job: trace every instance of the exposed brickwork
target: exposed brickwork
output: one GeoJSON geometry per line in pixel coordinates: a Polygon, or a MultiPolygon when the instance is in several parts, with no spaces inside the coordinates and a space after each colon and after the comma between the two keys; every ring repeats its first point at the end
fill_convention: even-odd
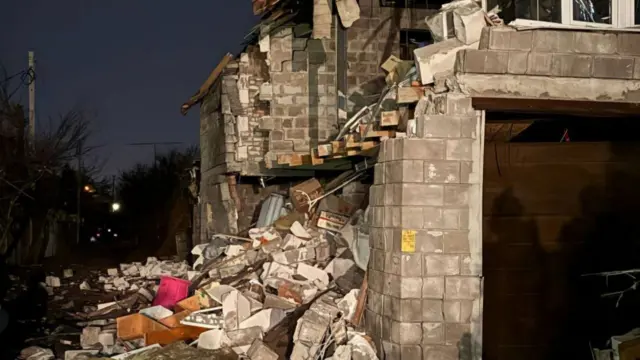
{"type": "Polygon", "coordinates": [[[460,94],[441,94],[422,100],[429,102],[426,113],[418,116],[418,130],[420,138],[391,139],[384,142],[375,171],[375,182],[370,191],[370,203],[372,216],[371,251],[368,274],[369,288],[366,315],[367,332],[372,334],[387,359],[469,359],[474,335],[472,325],[479,313],[480,281],[479,272],[472,267],[472,257],[479,249],[472,249],[471,235],[478,231],[470,221],[472,207],[481,200],[475,198],[475,188],[480,186],[470,175],[469,169],[480,163],[477,130],[481,116],[472,109],[470,99],[460,94]],[[403,231],[415,231],[415,252],[403,245],[403,231]]]}
{"type": "Polygon", "coordinates": [[[485,27],[478,50],[468,49],[459,52],[457,58],[456,71],[463,73],[498,74],[528,75],[581,78],[622,79],[640,79],[640,73],[634,69],[640,68],[640,46],[640,33],[630,32],[602,32],[575,30],[571,31],[546,29],[520,31],[507,27],[485,27]]]}

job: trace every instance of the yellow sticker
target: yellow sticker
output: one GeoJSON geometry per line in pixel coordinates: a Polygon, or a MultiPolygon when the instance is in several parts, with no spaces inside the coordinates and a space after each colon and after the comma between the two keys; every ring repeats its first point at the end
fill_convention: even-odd
{"type": "Polygon", "coordinates": [[[414,230],[402,230],[401,249],[402,252],[411,252],[411,253],[415,252],[416,236],[416,231],[414,230]]]}

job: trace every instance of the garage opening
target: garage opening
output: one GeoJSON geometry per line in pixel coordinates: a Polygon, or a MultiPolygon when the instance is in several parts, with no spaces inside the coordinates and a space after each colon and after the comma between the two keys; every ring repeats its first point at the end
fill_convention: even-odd
{"type": "Polygon", "coordinates": [[[620,335],[640,326],[640,291],[632,288],[640,272],[605,277],[592,274],[640,269],[640,119],[622,116],[604,116],[491,112],[487,111],[485,136],[483,214],[483,258],[484,290],[483,336],[484,360],[520,359],[592,359],[592,348],[608,348],[607,342],[614,335],[620,335]]]}

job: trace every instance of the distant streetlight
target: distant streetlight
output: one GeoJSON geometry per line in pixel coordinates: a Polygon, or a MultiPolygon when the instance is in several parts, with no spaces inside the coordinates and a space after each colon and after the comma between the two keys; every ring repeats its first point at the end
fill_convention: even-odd
{"type": "Polygon", "coordinates": [[[119,211],[121,207],[120,203],[116,202],[113,202],[111,208],[112,206],[112,210],[113,212],[117,212],[119,211]]]}

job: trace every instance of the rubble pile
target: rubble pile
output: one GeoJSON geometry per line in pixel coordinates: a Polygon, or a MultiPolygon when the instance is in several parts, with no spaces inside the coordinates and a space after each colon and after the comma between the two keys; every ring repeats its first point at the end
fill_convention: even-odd
{"type": "MultiPolygon", "coordinates": [[[[138,262],[123,264],[80,280],[69,269],[62,277],[48,276],[44,285],[50,296],[63,301],[65,288],[75,287],[87,294],[98,293],[111,297],[112,301],[83,306],[82,311],[67,313],[82,329],[78,341],[64,340],[77,348],[56,356],[65,360],[102,358],[125,359],[179,358],[235,359],[241,357],[253,360],[286,358],[293,359],[377,359],[375,348],[370,338],[358,330],[364,306],[363,290],[364,270],[368,261],[368,223],[363,212],[333,193],[337,188],[346,184],[329,184],[325,190],[315,178],[290,188],[290,204],[281,203],[276,217],[264,212],[260,220],[265,226],[249,230],[247,237],[217,234],[208,243],[196,245],[192,250],[195,260],[192,267],[185,262],[149,258],[145,263],[138,262]]],[[[31,346],[23,351],[23,358],[32,360],[55,359],[52,350],[31,346]]],[[[350,181],[360,178],[363,173],[357,173],[350,181]]]]}

